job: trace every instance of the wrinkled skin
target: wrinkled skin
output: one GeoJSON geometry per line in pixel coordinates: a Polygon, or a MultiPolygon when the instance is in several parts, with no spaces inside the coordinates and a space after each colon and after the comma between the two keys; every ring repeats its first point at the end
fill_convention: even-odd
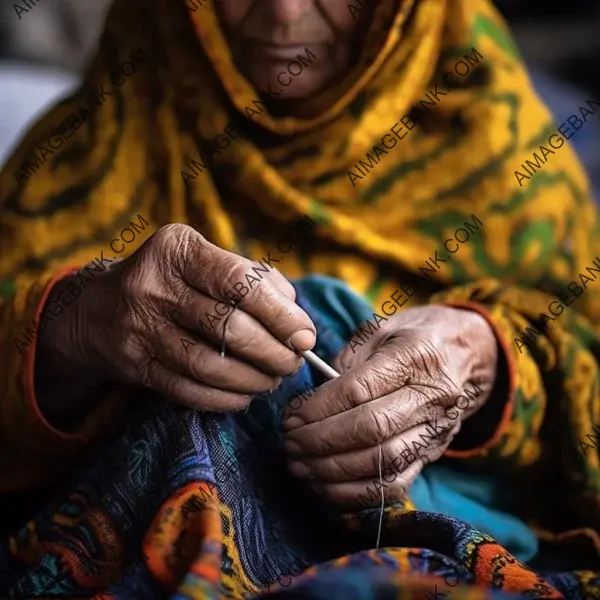
{"type": "MultiPolygon", "coordinates": [[[[186,406],[220,412],[244,409],[254,394],[278,387],[283,377],[297,371],[305,361],[293,349],[304,350],[314,346],[315,328],[309,317],[295,302],[295,289],[274,267],[267,273],[261,273],[263,280],[239,301],[237,309],[230,314],[233,302],[224,295],[258,264],[214,246],[190,226],[173,224],[163,227],[129,257],[115,263],[86,288],[79,299],[44,331],[37,351],[41,366],[39,376],[45,390],[74,378],[92,381],[97,385],[108,382],[118,382],[148,388],[186,406]],[[220,356],[224,319],[208,328],[207,314],[217,312],[227,318],[225,358],[220,356]]],[[[60,395],[41,394],[41,404],[49,414],[58,409],[60,395]]],[[[68,277],[56,284],[52,297],[72,280],[68,277]]]]}
{"type": "MultiPolygon", "coordinates": [[[[219,356],[223,327],[207,332],[198,323],[230,287],[256,264],[214,246],[193,229],[180,224],[165,226],[130,257],[114,263],[89,286],[79,300],[39,334],[36,352],[36,393],[41,410],[55,425],[67,429],[93,405],[94,387],[116,382],[152,389],[177,402],[198,409],[226,411],[243,409],[255,393],[278,387],[281,378],[298,370],[304,361],[292,349],[307,350],[314,345],[314,324],[296,303],[293,287],[275,269],[265,276],[259,287],[242,300],[227,324],[226,357],[219,356]]],[[[286,422],[289,452],[311,468],[314,485],[340,504],[351,505],[378,473],[379,446],[382,442],[384,472],[392,467],[392,461],[428,428],[425,422],[440,422],[444,431],[384,490],[387,502],[400,499],[425,464],[439,458],[466,419],[480,409],[494,384],[497,346],[489,324],[475,312],[444,307],[428,306],[396,314],[355,354],[348,348],[335,362],[343,377],[324,385],[286,422]],[[443,414],[468,383],[475,381],[484,391],[471,406],[443,414]]],[[[318,58],[286,91],[279,101],[284,111],[299,115],[310,114],[309,99],[331,88],[349,72],[362,44],[375,2],[359,2],[366,7],[356,19],[350,13],[347,0],[214,0],[214,7],[241,73],[262,91],[290,61],[286,53],[303,54],[307,45],[318,58]]],[[[68,276],[56,284],[47,303],[75,278],[68,276]]],[[[297,476],[306,476],[297,462],[290,467],[297,476]]]]}
{"type": "Polygon", "coordinates": [[[311,485],[338,504],[356,508],[358,495],[365,497],[366,487],[379,477],[379,443],[382,450],[382,468],[388,487],[383,489],[386,503],[399,501],[425,465],[440,458],[460,429],[463,421],[476,413],[489,397],[496,379],[497,344],[492,329],[484,318],[474,311],[434,305],[408,309],[393,316],[354,353],[349,346],[335,359],[333,366],[343,375],[324,384],[282,423],[287,431],[285,447],[293,458],[289,465],[291,472],[302,478],[312,477],[311,485]],[[413,452],[413,441],[423,445],[414,460],[393,462],[403,452],[413,452]],[[472,396],[465,395],[457,402],[465,390],[471,391],[472,396]],[[475,382],[482,393],[472,392],[475,382]]]}
{"type": "MultiPolygon", "coordinates": [[[[285,90],[279,101],[284,104],[291,100],[298,100],[311,97],[317,92],[340,81],[349,71],[361,45],[376,2],[362,2],[363,9],[353,14],[349,9],[349,0],[213,0],[215,10],[223,28],[237,66],[244,75],[258,90],[265,90],[298,54],[305,55],[305,46],[318,58],[285,90]]],[[[303,102],[294,107],[301,111],[303,102]]]]}

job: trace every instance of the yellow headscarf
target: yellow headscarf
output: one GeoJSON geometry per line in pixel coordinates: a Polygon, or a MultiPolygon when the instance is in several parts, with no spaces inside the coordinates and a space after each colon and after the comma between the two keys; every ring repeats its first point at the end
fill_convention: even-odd
{"type": "MultiPolygon", "coordinates": [[[[255,107],[260,94],[237,70],[210,2],[200,6],[159,0],[152,3],[117,0],[110,13],[98,56],[88,72],[84,89],[36,125],[27,141],[42,141],[74,111],[86,123],[30,177],[17,176],[34,145],[23,144],[2,175],[3,193],[25,205],[45,204],[44,242],[28,248],[47,263],[59,239],[63,241],[71,209],[79,212],[75,201],[85,197],[90,209],[89,234],[139,209],[159,224],[170,221],[191,223],[218,246],[258,256],[277,242],[287,223],[308,214],[319,221],[318,240],[290,255],[280,269],[293,276],[312,270],[341,277],[362,293],[388,281],[380,265],[415,273],[430,256],[444,234],[452,232],[474,214],[486,224],[485,245],[461,248],[460,265],[438,271],[434,278],[444,282],[463,282],[492,274],[514,278],[513,269],[496,268],[493,274],[476,262],[475,252],[497,256],[501,264],[509,258],[514,215],[492,211],[498,202],[527,207],[519,219],[546,218],[556,224],[558,237],[564,236],[565,185],[548,187],[549,178],[565,171],[583,194],[587,192],[585,179],[570,148],[561,150],[560,160],[549,160],[537,178],[519,187],[514,172],[531,154],[530,145],[552,127],[550,115],[536,98],[511,39],[492,4],[481,0],[386,0],[378,4],[357,65],[327,98],[334,101],[315,118],[273,118],[263,106],[259,115],[248,119],[246,107],[255,107]],[[233,118],[241,132],[202,174],[189,168],[192,161],[200,162],[233,118]],[[384,154],[373,150],[400,120],[418,126],[384,154]],[[103,107],[90,114],[76,112],[101,85],[105,91],[103,107]],[[137,70],[118,88],[115,73],[126,59],[135,64],[137,70]],[[131,59],[142,52],[151,57],[147,61],[131,59]]],[[[519,265],[524,277],[538,270],[543,241],[528,248],[519,265]]],[[[361,2],[349,3],[349,10],[359,10],[361,2]]]]}

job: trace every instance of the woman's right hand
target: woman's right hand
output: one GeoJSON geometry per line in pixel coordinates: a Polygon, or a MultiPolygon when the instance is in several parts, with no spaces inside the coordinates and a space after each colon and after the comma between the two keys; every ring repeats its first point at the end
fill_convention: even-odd
{"type": "MultiPolygon", "coordinates": [[[[276,388],[284,377],[297,371],[305,360],[295,352],[310,349],[315,343],[315,328],[310,318],[295,302],[295,289],[276,269],[265,262],[253,262],[217,247],[192,228],[181,224],[165,225],[128,258],[114,262],[81,292],[81,296],[40,333],[36,357],[45,382],[82,378],[95,384],[111,381],[150,388],[187,407],[222,412],[246,408],[254,394],[276,388]],[[220,355],[226,321],[225,356],[220,355]],[[239,300],[233,311],[233,299],[239,300]]],[[[54,286],[66,285],[69,277],[54,286]]],[[[50,393],[44,402],[48,408],[50,393]]]]}

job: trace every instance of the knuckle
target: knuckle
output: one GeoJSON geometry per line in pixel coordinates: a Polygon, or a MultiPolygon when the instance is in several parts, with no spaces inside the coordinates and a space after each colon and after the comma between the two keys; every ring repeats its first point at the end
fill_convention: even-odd
{"type": "Polygon", "coordinates": [[[293,302],[295,302],[297,296],[296,295],[296,291],[293,285],[291,285],[286,279],[282,285],[282,293],[289,299],[293,302]]]}
{"type": "MultiPolygon", "coordinates": [[[[168,239],[173,238],[178,239],[181,235],[185,235],[189,233],[189,231],[196,231],[191,227],[181,223],[171,223],[161,226],[157,231],[155,235],[158,238],[164,238],[168,239]]],[[[197,234],[201,237],[201,234],[197,234]]]]}
{"type": "MultiPolygon", "coordinates": [[[[197,344],[189,355],[189,367],[190,373],[197,381],[203,381],[207,373],[212,371],[210,363],[210,350],[200,344],[197,344]]],[[[185,352],[183,352],[183,356],[186,357],[185,352]]]]}
{"type": "MultiPolygon", "coordinates": [[[[381,456],[381,467],[382,477],[385,473],[389,474],[390,466],[392,462],[393,457],[388,448],[384,448],[382,445],[381,456]]],[[[379,474],[380,465],[379,456],[379,447],[375,448],[373,454],[372,467],[372,472],[379,474]]]]}
{"type": "MultiPolygon", "coordinates": [[[[246,277],[248,273],[248,265],[239,258],[232,261],[226,261],[221,267],[216,270],[215,275],[218,275],[215,288],[217,292],[224,296],[226,292],[236,289],[236,285],[248,288],[246,277]]],[[[238,294],[244,299],[252,290],[250,290],[244,295],[238,294]]]]}
{"type": "Polygon", "coordinates": [[[413,418],[412,415],[408,415],[403,413],[399,407],[395,407],[394,409],[386,413],[387,417],[391,422],[390,426],[390,430],[394,433],[399,433],[407,429],[410,424],[410,422],[413,418]]]}
{"type": "Polygon", "coordinates": [[[178,223],[172,223],[161,226],[155,233],[156,238],[163,237],[168,237],[173,236],[182,231],[182,229],[186,227],[185,225],[178,223]]]}
{"type": "Polygon", "coordinates": [[[358,382],[356,378],[352,378],[348,383],[344,394],[348,399],[349,403],[351,407],[355,407],[361,405],[364,401],[364,391],[362,386],[358,382]]]}
{"type": "Polygon", "coordinates": [[[384,412],[371,411],[371,426],[372,438],[374,442],[380,443],[384,441],[393,434],[390,421],[387,414],[384,412]]]}
{"type": "Polygon", "coordinates": [[[385,422],[385,418],[382,418],[381,413],[373,411],[368,411],[368,417],[365,422],[364,426],[366,437],[368,438],[370,443],[380,443],[386,440],[389,435],[389,428],[385,422]]]}
{"type": "Polygon", "coordinates": [[[183,383],[182,378],[174,377],[170,377],[166,379],[164,387],[163,386],[164,391],[163,393],[168,397],[179,400],[185,400],[184,394],[181,394],[183,383]]]}
{"type": "Polygon", "coordinates": [[[194,294],[192,288],[184,283],[185,282],[176,281],[172,291],[175,298],[173,302],[173,298],[166,299],[166,304],[168,305],[172,315],[175,316],[181,315],[183,307],[187,306],[193,300],[194,294]]]}
{"type": "Polygon", "coordinates": [[[386,439],[394,434],[398,429],[394,419],[392,415],[387,411],[381,412],[381,419],[385,421],[386,439]]]}
{"type": "Polygon", "coordinates": [[[188,260],[194,256],[193,250],[196,254],[209,244],[205,237],[193,228],[187,225],[179,223],[165,225],[158,230],[150,240],[154,242],[149,246],[152,250],[155,260],[164,261],[163,252],[167,257],[167,262],[177,267],[178,271],[183,271],[185,265],[188,260]],[[160,256],[156,256],[156,246],[160,247],[160,256]]]}
{"type": "Polygon", "coordinates": [[[230,287],[239,282],[245,283],[245,277],[248,272],[250,265],[240,257],[238,257],[225,267],[226,275],[223,279],[230,287]]]}
{"type": "Polygon", "coordinates": [[[347,387],[347,396],[352,406],[358,406],[373,399],[372,391],[367,381],[367,378],[353,377],[347,387]]]}
{"type": "Polygon", "coordinates": [[[214,324],[210,330],[212,336],[219,343],[224,342],[226,334],[226,343],[228,347],[244,352],[251,348],[253,344],[252,336],[244,335],[240,330],[240,321],[241,315],[236,311],[233,312],[222,318],[220,322],[214,324]],[[227,320],[227,328],[224,327],[225,320],[227,320]]]}
{"type": "Polygon", "coordinates": [[[397,437],[390,442],[389,450],[390,454],[389,469],[398,474],[403,471],[405,467],[402,453],[405,449],[403,442],[397,437]]]}
{"type": "MultiPolygon", "coordinates": [[[[331,457],[331,464],[327,471],[333,473],[336,481],[350,481],[356,479],[356,468],[353,468],[352,462],[342,458],[335,457],[331,457]]],[[[316,467],[313,472],[318,476],[320,476],[323,469],[319,469],[316,467]]]]}
{"type": "Polygon", "coordinates": [[[179,223],[173,223],[162,226],[151,238],[153,244],[172,249],[181,249],[181,248],[189,245],[189,240],[192,232],[199,238],[204,239],[201,235],[192,228],[187,225],[179,223]]]}
{"type": "Polygon", "coordinates": [[[146,364],[141,373],[140,380],[141,385],[146,388],[153,388],[156,383],[156,373],[158,365],[158,360],[151,358],[146,364]]]}

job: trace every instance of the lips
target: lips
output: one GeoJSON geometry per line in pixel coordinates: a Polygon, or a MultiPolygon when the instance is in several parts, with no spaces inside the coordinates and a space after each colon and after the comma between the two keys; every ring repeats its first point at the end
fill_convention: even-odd
{"type": "Polygon", "coordinates": [[[293,45],[282,45],[266,44],[257,42],[253,42],[251,45],[252,51],[271,58],[280,59],[292,59],[297,58],[298,54],[304,53],[306,48],[311,46],[311,44],[293,45]]]}

